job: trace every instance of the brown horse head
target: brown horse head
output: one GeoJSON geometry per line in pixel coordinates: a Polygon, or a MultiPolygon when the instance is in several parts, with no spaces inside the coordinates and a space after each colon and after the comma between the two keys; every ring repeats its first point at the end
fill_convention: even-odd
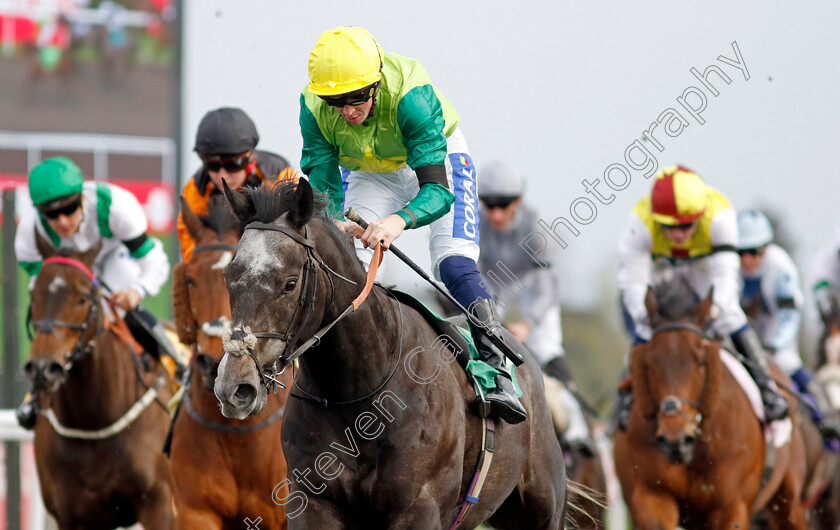
{"type": "Polygon", "coordinates": [[[221,338],[230,320],[230,307],[222,271],[233,258],[241,232],[241,224],[222,196],[211,196],[207,215],[198,215],[193,212],[185,200],[181,197],[182,217],[190,235],[196,243],[190,261],[179,263],[173,270],[173,300],[176,328],[182,343],[196,346],[196,369],[201,375],[201,383],[207,389],[212,391],[219,363],[224,353],[221,338]]]}
{"type": "Polygon", "coordinates": [[[54,393],[64,383],[72,366],[89,352],[89,343],[97,332],[101,310],[99,298],[99,285],[90,270],[101,248],[101,242],[82,253],[55,249],[36,231],[37,248],[44,259],[31,293],[30,321],[35,332],[30,351],[30,358],[24,366],[25,373],[35,392],[54,393]]]}
{"type": "Polygon", "coordinates": [[[692,288],[684,280],[678,279],[647,290],[646,305],[653,333],[649,343],[634,348],[632,366],[635,392],[641,412],[648,419],[655,419],[656,425],[655,438],[671,463],[690,463],[693,457],[702,418],[701,410],[707,397],[709,352],[716,347],[705,337],[704,329],[712,303],[712,292],[697,305],[692,288]]]}
{"type": "Polygon", "coordinates": [[[299,337],[309,338],[319,327],[334,286],[322,268],[323,263],[318,256],[335,236],[335,227],[324,216],[312,217],[322,207],[315,202],[312,187],[302,178],[299,183],[281,183],[272,189],[247,190],[243,193],[231,191],[225,184],[225,194],[245,228],[234,259],[226,268],[224,273],[232,311],[232,334],[225,342],[226,353],[219,367],[219,376],[214,389],[225,416],[242,419],[263,409],[271,382],[282,355],[291,352],[299,337]]]}

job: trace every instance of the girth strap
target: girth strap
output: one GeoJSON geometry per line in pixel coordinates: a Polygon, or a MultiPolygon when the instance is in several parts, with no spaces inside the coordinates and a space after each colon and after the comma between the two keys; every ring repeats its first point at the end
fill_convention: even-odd
{"type": "Polygon", "coordinates": [[[459,512],[449,529],[453,530],[461,523],[468,513],[472,506],[476,505],[479,501],[479,495],[490,469],[495,450],[495,423],[493,419],[489,417],[483,417],[482,448],[479,455],[476,467],[476,472],[466,494],[465,499],[459,512]]]}

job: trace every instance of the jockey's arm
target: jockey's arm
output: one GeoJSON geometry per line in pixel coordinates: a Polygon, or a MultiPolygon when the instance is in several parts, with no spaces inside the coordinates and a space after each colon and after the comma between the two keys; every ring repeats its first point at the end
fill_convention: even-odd
{"type": "Polygon", "coordinates": [[[34,208],[23,215],[16,231],[14,245],[15,254],[19,265],[25,270],[30,279],[29,286],[29,290],[31,290],[40,271],[43,259],[37,249],[35,235],[36,230],[35,225],[37,221],[37,214],[34,208]]]}
{"type": "Polygon", "coordinates": [[[139,266],[140,273],[130,287],[139,293],[141,299],[147,296],[153,296],[159,293],[161,288],[169,276],[169,261],[161,242],[155,237],[141,236],[142,241],[141,246],[132,251],[132,246],[137,244],[138,240],[125,242],[130,254],[139,266]]]}
{"type": "Polygon", "coordinates": [[[637,335],[643,339],[649,339],[651,335],[645,303],[645,298],[648,287],[651,283],[651,260],[652,238],[648,228],[637,214],[631,213],[626,227],[619,240],[619,262],[618,283],[624,308],[629,314],[635,326],[637,335]]]}
{"type": "Polygon", "coordinates": [[[169,275],[169,261],[161,243],[157,238],[151,237],[146,234],[148,225],[144,211],[134,195],[122,188],[112,187],[112,203],[109,214],[108,226],[112,233],[111,238],[121,241],[127,249],[131,258],[138,264],[140,271],[137,277],[127,287],[138,292],[141,299],[147,296],[154,296],[159,292],[169,275]]]}
{"type": "Polygon", "coordinates": [[[798,347],[798,339],[801,321],[801,307],[803,296],[800,286],[799,275],[794,263],[782,263],[773,281],[773,291],[775,299],[776,312],[775,316],[776,322],[775,330],[767,345],[774,351],[798,347]]]}
{"type": "Polygon", "coordinates": [[[416,196],[402,209],[396,213],[406,222],[406,229],[417,228],[431,223],[448,213],[455,201],[455,195],[450,188],[445,163],[447,152],[447,139],[444,133],[445,121],[441,105],[431,84],[416,87],[403,96],[398,103],[397,120],[406,151],[406,162],[416,173],[419,190],[416,196]]]}
{"type": "Polygon", "coordinates": [[[519,305],[523,321],[529,325],[532,330],[541,323],[551,307],[559,303],[559,290],[553,268],[543,268],[536,265],[528,272],[528,277],[521,279],[527,286],[519,295],[519,305]]]}
{"type": "MultiPolygon", "coordinates": [[[[740,259],[736,251],[738,238],[736,214],[732,208],[720,211],[711,222],[710,231],[710,240],[713,252],[710,256],[706,258],[709,277],[709,284],[714,288],[713,303],[717,314],[714,322],[714,326],[717,332],[723,335],[729,335],[744,327],[747,323],[747,319],[740,305],[739,279],[740,269],[740,259]]],[[[697,293],[702,297],[708,293],[697,293]]]]}

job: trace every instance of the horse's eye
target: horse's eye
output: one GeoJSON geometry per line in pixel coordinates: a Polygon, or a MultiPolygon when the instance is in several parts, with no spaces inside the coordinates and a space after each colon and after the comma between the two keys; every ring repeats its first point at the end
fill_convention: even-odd
{"type": "Polygon", "coordinates": [[[194,279],[188,275],[185,275],[184,278],[185,282],[188,286],[192,287],[196,285],[196,283],[194,279]]]}
{"type": "Polygon", "coordinates": [[[297,278],[293,278],[286,281],[284,286],[283,289],[283,294],[287,294],[291,292],[295,289],[297,282],[297,278]]]}

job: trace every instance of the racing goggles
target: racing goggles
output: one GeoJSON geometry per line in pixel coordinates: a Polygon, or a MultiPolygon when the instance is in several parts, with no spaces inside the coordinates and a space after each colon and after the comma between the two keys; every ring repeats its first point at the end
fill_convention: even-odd
{"type": "Polygon", "coordinates": [[[498,208],[505,210],[515,201],[520,197],[516,196],[485,196],[479,198],[479,199],[486,209],[491,210],[498,208]]]}
{"type": "Polygon", "coordinates": [[[373,84],[353,92],[332,96],[318,96],[322,99],[330,106],[340,108],[348,105],[351,106],[358,106],[367,103],[373,96],[378,85],[378,83],[373,84]]]}
{"type": "Polygon", "coordinates": [[[683,223],[672,225],[661,224],[662,230],[687,230],[692,228],[695,224],[695,222],[689,222],[687,223],[683,223]]]}
{"type": "Polygon", "coordinates": [[[752,256],[763,256],[766,247],[762,246],[760,247],[744,249],[738,249],[739,256],[749,255],[752,256]]]}
{"type": "Polygon", "coordinates": [[[247,169],[250,159],[249,153],[232,157],[223,158],[221,157],[204,157],[202,158],[205,168],[209,171],[217,172],[224,168],[226,172],[233,173],[247,169]]]}
{"type": "Polygon", "coordinates": [[[47,219],[54,220],[63,215],[66,216],[70,216],[76,212],[81,205],[81,194],[76,199],[65,205],[55,208],[44,210],[39,210],[47,219]]]}

